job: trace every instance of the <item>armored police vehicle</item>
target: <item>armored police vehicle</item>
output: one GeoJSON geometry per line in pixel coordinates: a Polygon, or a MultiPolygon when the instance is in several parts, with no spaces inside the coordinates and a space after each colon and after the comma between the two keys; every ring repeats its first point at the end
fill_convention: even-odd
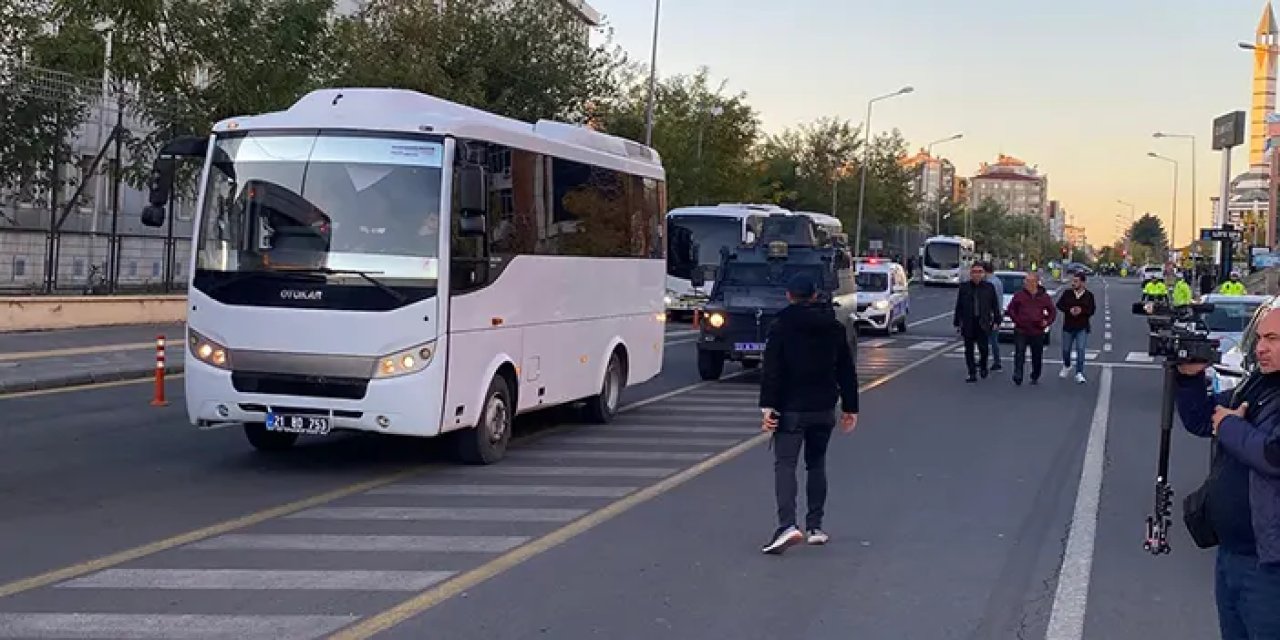
{"type": "Polygon", "coordinates": [[[780,213],[769,216],[762,221],[761,232],[752,243],[739,245],[735,250],[723,249],[718,278],[699,321],[698,368],[702,380],[720,379],[726,361],[740,362],[747,369],[758,367],[762,360],[769,328],[776,315],[789,304],[786,295],[787,283],[797,274],[809,274],[819,285],[819,304],[829,305],[835,318],[845,325],[851,347],[856,351],[856,328],[851,317],[858,303],[852,257],[840,244],[821,234],[812,220],[802,215],[780,213]]]}

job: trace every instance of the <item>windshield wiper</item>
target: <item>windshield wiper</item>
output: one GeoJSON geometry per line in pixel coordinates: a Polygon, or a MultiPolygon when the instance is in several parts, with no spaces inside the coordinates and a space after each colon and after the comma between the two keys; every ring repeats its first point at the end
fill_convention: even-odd
{"type": "Polygon", "coordinates": [[[313,268],[297,268],[281,269],[276,272],[293,273],[320,274],[328,276],[337,275],[357,275],[384,292],[401,304],[407,301],[406,297],[380,280],[373,277],[373,274],[380,274],[384,272],[340,269],[334,269],[326,267],[317,267],[313,268]]]}

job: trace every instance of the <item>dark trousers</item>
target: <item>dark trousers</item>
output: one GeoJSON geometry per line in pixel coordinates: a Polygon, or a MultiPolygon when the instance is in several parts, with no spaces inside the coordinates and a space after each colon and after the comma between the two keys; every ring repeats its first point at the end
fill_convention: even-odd
{"type": "Polygon", "coordinates": [[[1029,346],[1031,354],[1031,380],[1037,380],[1041,377],[1044,345],[1044,334],[1026,335],[1022,333],[1015,333],[1014,380],[1022,380],[1027,351],[1029,346]]]}
{"type": "Polygon", "coordinates": [[[821,528],[827,492],[826,463],[826,452],[836,422],[833,410],[813,412],[783,412],[773,437],[775,486],[778,522],[782,528],[796,525],[796,503],[798,488],[796,468],[802,448],[807,471],[806,491],[807,503],[806,529],[821,528]]]}
{"type": "Polygon", "coordinates": [[[1219,548],[1215,571],[1215,594],[1222,640],[1259,640],[1280,638],[1280,567],[1260,565],[1258,557],[1233,553],[1219,548]]]}
{"type": "Polygon", "coordinates": [[[973,328],[966,332],[964,337],[965,347],[965,358],[968,372],[970,376],[976,375],[976,367],[986,370],[988,366],[988,360],[990,345],[990,333],[978,328],[973,328]],[[976,346],[980,358],[975,363],[974,351],[976,346]]]}

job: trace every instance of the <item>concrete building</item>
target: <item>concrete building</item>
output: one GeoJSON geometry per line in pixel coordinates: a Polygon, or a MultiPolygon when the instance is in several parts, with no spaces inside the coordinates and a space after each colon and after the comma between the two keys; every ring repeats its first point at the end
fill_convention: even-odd
{"type": "Polygon", "coordinates": [[[1047,176],[1039,174],[1037,169],[1014,157],[1000,154],[994,164],[982,163],[978,173],[970,179],[970,206],[975,208],[988,199],[1002,205],[1013,215],[1026,215],[1048,220],[1048,197],[1047,176]]]}
{"type": "Polygon", "coordinates": [[[1087,243],[1086,228],[1069,224],[1064,226],[1064,237],[1063,241],[1075,248],[1083,248],[1087,243]]]}
{"type": "Polygon", "coordinates": [[[1059,201],[1053,200],[1048,203],[1048,225],[1051,239],[1056,242],[1064,242],[1066,237],[1067,217],[1067,211],[1061,205],[1059,201]]]}
{"type": "Polygon", "coordinates": [[[902,159],[902,165],[913,173],[912,190],[922,214],[934,212],[940,202],[952,201],[955,196],[957,188],[955,167],[950,161],[943,158],[930,156],[923,148],[918,154],[902,159]]]}

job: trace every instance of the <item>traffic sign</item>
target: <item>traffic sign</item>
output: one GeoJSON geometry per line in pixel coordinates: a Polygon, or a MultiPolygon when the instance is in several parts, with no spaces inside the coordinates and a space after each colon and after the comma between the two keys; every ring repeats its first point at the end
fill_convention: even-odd
{"type": "Polygon", "coordinates": [[[1213,121],[1212,150],[1220,150],[1229,149],[1243,143],[1246,125],[1246,114],[1242,111],[1235,111],[1218,117],[1213,121]]]}
{"type": "Polygon", "coordinates": [[[1233,242],[1240,242],[1242,238],[1242,234],[1241,230],[1224,228],[1202,228],[1200,235],[1201,241],[1220,241],[1229,240],[1233,242]]]}

